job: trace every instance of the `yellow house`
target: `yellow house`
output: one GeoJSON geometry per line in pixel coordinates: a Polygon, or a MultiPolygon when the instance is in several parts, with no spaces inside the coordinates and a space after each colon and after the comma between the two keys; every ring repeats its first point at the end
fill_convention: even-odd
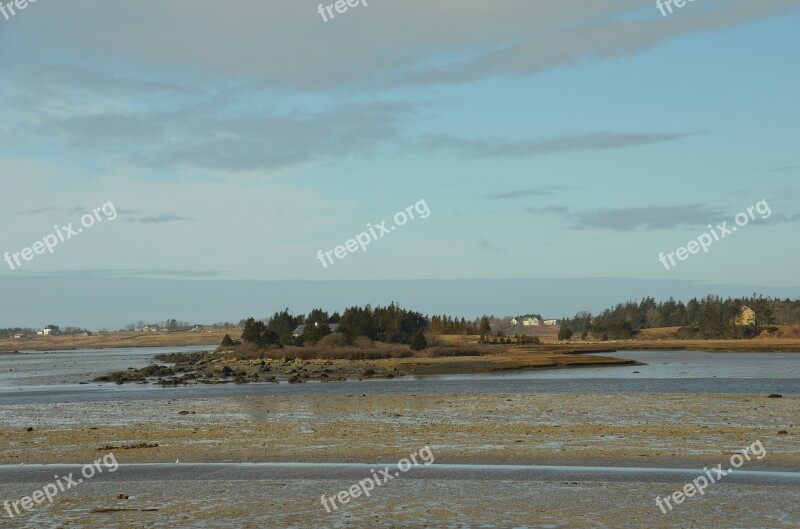
{"type": "Polygon", "coordinates": [[[753,309],[746,306],[743,306],[737,316],[735,321],[736,325],[743,326],[755,326],[755,321],[756,315],[753,309]]]}

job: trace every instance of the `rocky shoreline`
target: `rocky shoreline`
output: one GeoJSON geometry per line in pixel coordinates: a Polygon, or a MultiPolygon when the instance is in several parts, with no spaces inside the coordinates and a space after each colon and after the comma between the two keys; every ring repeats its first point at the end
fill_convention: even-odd
{"type": "Polygon", "coordinates": [[[226,351],[163,354],[154,356],[155,363],[143,368],[115,372],[95,378],[93,382],[152,384],[171,386],[193,384],[302,383],[310,381],[326,382],[371,379],[389,379],[411,375],[432,375],[474,373],[485,373],[526,369],[565,368],[610,365],[637,365],[634,361],[602,356],[585,356],[573,351],[556,352],[531,350],[510,350],[498,347],[497,353],[472,356],[432,357],[421,356],[377,359],[370,360],[279,358],[235,359],[226,351]]]}

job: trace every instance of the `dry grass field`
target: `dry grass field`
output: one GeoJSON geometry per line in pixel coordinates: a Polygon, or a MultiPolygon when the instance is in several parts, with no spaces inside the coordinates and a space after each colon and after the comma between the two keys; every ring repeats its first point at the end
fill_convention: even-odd
{"type": "MultiPolygon", "coordinates": [[[[0,352],[4,352],[28,350],[61,350],[91,348],[152,347],[161,346],[174,346],[219,344],[225,335],[226,331],[205,331],[203,332],[147,333],[137,332],[117,332],[99,333],[86,337],[82,335],[33,336],[20,339],[8,338],[0,339],[0,352]]],[[[240,334],[240,330],[227,330],[232,336],[240,334]]]]}
{"type": "MultiPolygon", "coordinates": [[[[540,346],[518,348],[514,346],[507,349],[502,346],[494,346],[514,354],[522,349],[545,353],[573,354],[596,351],[611,352],[618,350],[643,349],[693,349],[707,351],[800,351],[800,337],[794,328],[780,328],[776,336],[760,336],[753,339],[731,340],[682,340],[674,338],[677,328],[673,327],[642,330],[635,339],[584,342],[579,340],[557,342],[557,327],[538,327],[532,332],[543,341],[540,346]]],[[[135,332],[108,332],[86,337],[80,335],[34,336],[21,339],[7,338],[0,339],[0,353],[27,350],[63,350],[84,348],[157,347],[196,345],[218,345],[226,333],[236,340],[241,332],[239,328],[224,330],[207,330],[203,332],[147,333],[135,332]]],[[[431,347],[473,346],[477,344],[478,335],[438,335],[432,340],[431,347]]]]}

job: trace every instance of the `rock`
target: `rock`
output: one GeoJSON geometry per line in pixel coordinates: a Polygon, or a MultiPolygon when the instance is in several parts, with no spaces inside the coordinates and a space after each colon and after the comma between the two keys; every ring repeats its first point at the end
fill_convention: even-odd
{"type": "Polygon", "coordinates": [[[786,430],[780,430],[776,433],[778,433],[778,435],[788,435],[788,431],[786,430]]]}
{"type": "Polygon", "coordinates": [[[784,397],[780,394],[776,394],[772,393],[774,394],[769,394],[767,398],[781,398],[784,397]]]}
{"type": "Polygon", "coordinates": [[[30,432],[34,430],[33,427],[29,427],[25,429],[27,430],[25,431],[30,432]]]}

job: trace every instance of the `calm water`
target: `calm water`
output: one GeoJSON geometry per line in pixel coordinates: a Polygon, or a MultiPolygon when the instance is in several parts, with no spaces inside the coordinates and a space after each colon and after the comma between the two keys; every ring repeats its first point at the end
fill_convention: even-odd
{"type": "Polygon", "coordinates": [[[128,367],[139,368],[147,366],[155,355],[162,353],[177,352],[189,352],[215,349],[216,345],[204,346],[124,348],[106,349],[80,349],[64,351],[22,351],[18,354],[0,354],[0,389],[33,386],[64,384],[76,384],[89,381],[96,377],[114,371],[125,371],[128,367]]]}
{"type": "MultiPolygon", "coordinates": [[[[763,378],[800,379],[800,353],[775,352],[771,353],[710,353],[699,351],[621,351],[617,353],[602,353],[595,356],[608,356],[633,360],[647,365],[629,366],[615,366],[557,369],[534,371],[516,371],[494,375],[506,379],[586,379],[609,378],[633,379],[640,378],[670,379],[705,378],[725,378],[748,379],[763,378]]],[[[452,375],[439,377],[418,377],[416,378],[467,379],[477,375],[452,375]]]]}
{"type": "Polygon", "coordinates": [[[156,353],[205,350],[211,347],[192,346],[180,348],[169,347],[47,352],[27,352],[16,355],[0,355],[0,404],[140,399],[167,399],[218,396],[271,395],[327,395],[453,392],[515,393],[548,392],[570,392],[741,393],[764,394],[769,393],[800,394],[800,353],[709,353],[694,351],[624,351],[611,356],[635,360],[646,365],[522,371],[495,374],[406,377],[396,379],[323,383],[289,384],[204,385],[164,388],[153,385],[79,384],[106,372],[146,366],[156,353]]]}

